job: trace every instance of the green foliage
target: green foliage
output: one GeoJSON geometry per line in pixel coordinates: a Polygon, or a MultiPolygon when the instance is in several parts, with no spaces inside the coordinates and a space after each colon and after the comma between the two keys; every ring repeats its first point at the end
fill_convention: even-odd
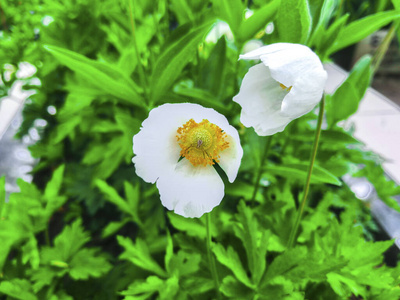
{"type": "Polygon", "coordinates": [[[291,0],[289,1],[282,1],[280,6],[278,10],[277,23],[277,28],[280,39],[282,42],[299,43],[305,43],[309,37],[311,26],[311,19],[309,7],[308,0],[291,0]]]}
{"type": "MultiPolygon", "coordinates": [[[[359,201],[340,178],[346,174],[365,177],[375,186],[377,194],[388,206],[400,211],[398,203],[394,197],[400,193],[399,187],[385,176],[376,156],[369,152],[349,132],[337,126],[355,112],[371,80],[371,57],[364,57],[357,62],[349,76],[333,95],[326,95],[326,127],[322,131],[318,152],[311,178],[311,187],[294,248],[288,250],[287,245],[307,175],[309,156],[314,136],[316,115],[312,112],[290,123],[284,131],[274,136],[268,153],[264,155],[266,139],[239,124],[239,107],[231,99],[239,90],[240,82],[249,68],[258,62],[238,61],[239,55],[255,40],[264,44],[287,42],[306,44],[318,54],[322,61],[330,60],[337,51],[352,45],[377,29],[399,20],[399,10],[393,10],[389,1],[366,2],[326,0],[256,0],[252,1],[228,0],[115,1],[111,0],[2,1],[0,29],[1,95],[5,95],[16,79],[16,68],[20,62],[29,62],[37,68],[36,76],[41,83],[25,106],[23,123],[17,136],[23,138],[40,118],[49,124],[38,132],[42,138],[28,149],[39,161],[32,171],[33,183],[18,180],[19,192],[6,193],[6,176],[0,178],[0,299],[43,300],[132,299],[396,299],[400,297],[399,280],[400,268],[386,266],[382,257],[394,241],[378,241],[380,230],[371,216],[368,205],[359,201]],[[132,139],[151,110],[162,103],[197,103],[223,113],[239,133],[244,155],[238,176],[233,183],[225,182],[225,198],[211,213],[211,227],[207,229],[206,216],[195,219],[185,218],[163,208],[156,185],[146,183],[136,175],[132,160],[132,139]],[[208,257],[207,245],[208,231],[211,236],[211,260],[215,261],[215,271],[208,257]],[[272,21],[275,31],[266,33],[265,28],[272,21]]],[[[398,0],[392,3],[398,9],[398,0]]]]}
{"type": "Polygon", "coordinates": [[[327,99],[329,108],[327,115],[328,122],[331,126],[342,120],[346,119],[357,111],[358,105],[365,93],[370,83],[372,77],[371,62],[372,58],[369,56],[363,56],[353,68],[352,71],[348,77],[335,92],[332,96],[328,96],[327,99]]]}

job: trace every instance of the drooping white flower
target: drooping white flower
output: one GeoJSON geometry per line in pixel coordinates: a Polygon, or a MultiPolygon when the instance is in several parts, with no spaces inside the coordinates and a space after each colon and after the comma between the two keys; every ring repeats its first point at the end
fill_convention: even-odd
{"type": "Polygon", "coordinates": [[[150,111],[148,118],[143,121],[141,131],[133,137],[133,151],[135,155],[132,160],[135,165],[136,172],[145,182],[156,183],[160,193],[161,202],[167,209],[172,210],[176,213],[185,217],[199,217],[210,211],[221,202],[224,195],[224,183],[213,166],[214,162],[218,163],[225,172],[230,182],[235,181],[243,153],[237,130],[228,123],[226,117],[211,109],[196,104],[184,103],[182,104],[164,104],[150,111]]]}
{"type": "Polygon", "coordinates": [[[254,127],[257,134],[263,136],[272,135],[283,130],[289,122],[311,111],[321,99],[327,75],[318,56],[309,48],[303,45],[286,43],[278,43],[265,46],[240,56],[240,59],[252,60],[259,59],[263,62],[250,68],[243,80],[238,94],[232,100],[241,105],[242,109],[240,120],[247,127],[254,127]]]}

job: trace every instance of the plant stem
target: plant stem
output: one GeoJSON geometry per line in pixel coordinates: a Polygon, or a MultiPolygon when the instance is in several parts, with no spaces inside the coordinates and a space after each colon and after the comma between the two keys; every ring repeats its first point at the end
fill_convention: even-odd
{"type": "Polygon", "coordinates": [[[378,69],[388,49],[396,31],[400,23],[396,21],[392,25],[386,35],[384,39],[378,48],[373,57],[372,65],[373,67],[373,73],[375,73],[378,69]]]}
{"type": "Polygon", "coordinates": [[[145,95],[148,96],[147,91],[147,83],[144,68],[141,62],[141,60],[139,50],[137,45],[136,36],[135,26],[133,10],[132,5],[132,0],[128,0],[129,4],[130,21],[131,25],[133,40],[133,44],[136,55],[136,56],[138,63],[139,74],[141,82],[142,87],[145,95]]]}
{"type": "Polygon", "coordinates": [[[323,96],[320,104],[320,108],[318,117],[318,121],[311,155],[310,160],[307,177],[305,183],[303,197],[298,210],[296,219],[295,224],[292,228],[287,246],[288,250],[293,247],[304,209],[306,204],[311,178],[313,167],[315,160],[321,131],[321,127],[323,118],[325,102],[325,97],[323,96]]]}
{"type": "Polygon", "coordinates": [[[207,238],[206,236],[207,244],[207,252],[210,268],[217,292],[218,299],[220,299],[221,298],[219,288],[220,287],[218,275],[214,258],[212,253],[211,246],[212,242],[210,226],[211,221],[210,220],[210,214],[212,213],[207,213],[206,218],[206,226],[207,238]]]}
{"type": "Polygon", "coordinates": [[[266,140],[266,144],[262,158],[260,164],[258,172],[256,179],[255,185],[252,196],[251,201],[252,202],[255,200],[259,186],[261,178],[262,175],[264,170],[263,171],[264,163],[268,155],[271,144],[273,135],[269,136],[268,136],[266,140]]]}

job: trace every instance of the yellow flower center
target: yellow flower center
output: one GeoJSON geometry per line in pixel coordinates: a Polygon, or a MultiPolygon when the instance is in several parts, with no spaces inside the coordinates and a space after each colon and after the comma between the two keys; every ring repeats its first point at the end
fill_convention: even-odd
{"type": "Polygon", "coordinates": [[[292,86],[288,87],[287,88],[284,84],[280,83],[279,82],[280,87],[284,90],[290,91],[292,88],[292,86]]]}
{"type": "Polygon", "coordinates": [[[212,165],[216,162],[219,162],[220,152],[229,147],[229,143],[225,140],[227,136],[225,132],[223,132],[221,128],[205,119],[202,122],[198,123],[191,119],[177,130],[178,135],[176,136],[181,148],[180,155],[190,161],[194,166],[203,165],[203,166],[212,165]]]}

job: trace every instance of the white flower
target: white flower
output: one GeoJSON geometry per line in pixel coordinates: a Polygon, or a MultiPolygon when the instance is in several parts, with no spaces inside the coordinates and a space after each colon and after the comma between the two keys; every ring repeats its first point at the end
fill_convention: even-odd
{"type": "Polygon", "coordinates": [[[240,59],[261,59],[262,63],[256,65],[250,68],[243,80],[239,93],[232,100],[241,105],[242,110],[240,119],[244,126],[254,128],[258,135],[264,136],[283,131],[289,122],[311,111],[321,99],[327,75],[318,56],[309,48],[301,44],[278,43],[265,46],[240,56],[240,59]]]}
{"type": "Polygon", "coordinates": [[[210,211],[219,204],[224,196],[224,186],[223,182],[213,166],[215,160],[225,172],[230,182],[234,181],[237,175],[243,153],[240,143],[238,132],[234,127],[230,126],[226,118],[214,110],[196,104],[185,103],[181,104],[164,104],[150,111],[149,117],[143,122],[140,132],[133,137],[133,151],[136,156],[132,160],[135,165],[136,172],[145,182],[156,183],[159,190],[162,204],[168,209],[185,217],[199,217],[210,211]]]}

